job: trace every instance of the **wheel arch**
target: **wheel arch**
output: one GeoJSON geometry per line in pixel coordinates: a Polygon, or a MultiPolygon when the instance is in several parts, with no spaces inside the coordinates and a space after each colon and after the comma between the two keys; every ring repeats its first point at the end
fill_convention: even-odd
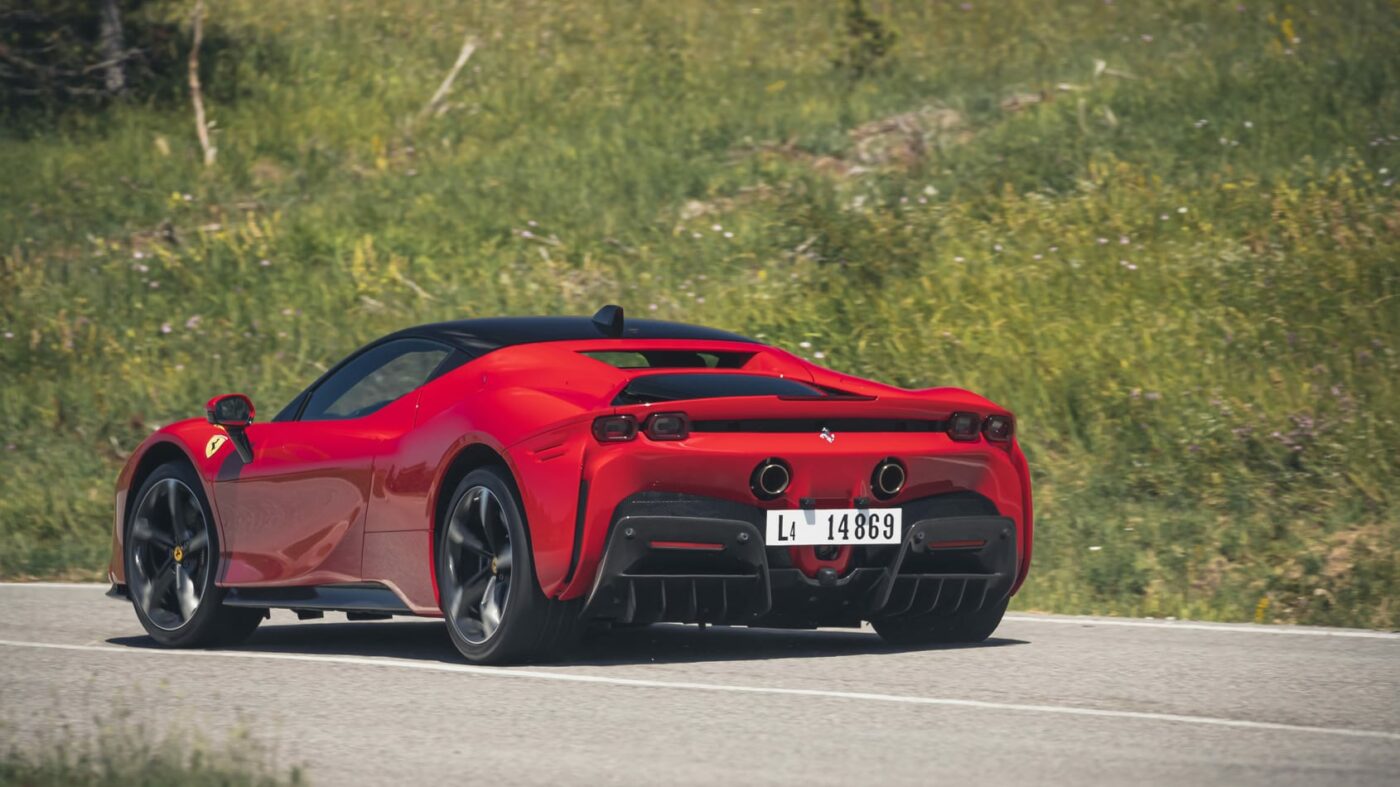
{"type": "MultiPolygon", "coordinates": [[[[172,462],[181,462],[188,466],[203,483],[204,479],[200,476],[197,465],[185,450],[177,442],[164,440],[152,444],[139,458],[132,472],[128,486],[120,523],[120,536],[123,542],[132,511],[136,503],[137,494],[148,477],[159,467],[172,462]]],[[[207,486],[204,494],[209,497],[207,486]]]]}
{"type": "MultiPolygon", "coordinates": [[[[432,515],[429,542],[429,569],[435,604],[441,605],[439,585],[437,578],[437,545],[439,535],[453,498],[453,492],[461,481],[472,471],[488,467],[501,469],[519,497],[519,487],[516,475],[504,455],[485,443],[477,442],[465,445],[458,450],[438,482],[433,496],[432,515]]],[[[529,530],[528,520],[525,529],[528,548],[529,530]]],[[[533,560],[532,546],[529,551],[533,560]]],[[[523,507],[517,499],[523,514],[523,507]]]]}

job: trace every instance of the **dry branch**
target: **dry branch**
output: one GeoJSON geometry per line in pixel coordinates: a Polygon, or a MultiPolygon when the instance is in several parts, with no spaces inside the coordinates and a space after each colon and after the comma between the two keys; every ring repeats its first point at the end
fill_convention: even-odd
{"type": "Polygon", "coordinates": [[[455,62],[446,77],[430,100],[419,113],[418,119],[421,120],[438,111],[447,97],[458,74],[473,54],[479,43],[478,39],[469,32],[464,39],[463,45],[455,62]]]}
{"type": "Polygon", "coordinates": [[[198,72],[199,63],[198,58],[203,32],[204,0],[196,0],[193,16],[193,41],[189,58],[189,70],[188,77],[195,117],[196,130],[203,153],[203,160],[206,167],[211,166],[214,162],[217,150],[212,146],[209,135],[198,72]]]}

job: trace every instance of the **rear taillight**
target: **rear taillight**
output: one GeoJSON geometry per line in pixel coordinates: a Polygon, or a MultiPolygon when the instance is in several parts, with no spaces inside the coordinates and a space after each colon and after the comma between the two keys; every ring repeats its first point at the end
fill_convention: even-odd
{"type": "Polygon", "coordinates": [[[671,441],[685,439],[689,434],[689,418],[683,413],[657,413],[648,417],[645,423],[644,430],[648,438],[658,441],[671,441]]]}
{"type": "Polygon", "coordinates": [[[1014,421],[1010,416],[998,415],[992,415],[985,420],[982,426],[982,432],[989,441],[998,442],[1008,442],[1014,434],[1014,421]]]}
{"type": "Polygon", "coordinates": [[[638,427],[635,417],[628,415],[601,416],[593,422],[593,434],[598,441],[606,443],[611,442],[623,442],[635,439],[638,431],[638,427]]]}
{"type": "Polygon", "coordinates": [[[981,419],[977,414],[966,412],[956,412],[951,415],[948,422],[948,434],[954,441],[969,442],[977,440],[980,431],[981,419]]]}

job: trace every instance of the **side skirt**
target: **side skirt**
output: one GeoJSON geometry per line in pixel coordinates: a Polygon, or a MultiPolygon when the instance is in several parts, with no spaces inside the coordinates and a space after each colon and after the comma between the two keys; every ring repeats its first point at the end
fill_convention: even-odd
{"type": "Polygon", "coordinates": [[[284,608],[298,611],[319,612],[331,611],[352,613],[352,619],[372,619],[397,615],[410,615],[414,614],[392,590],[378,583],[347,584],[295,587],[246,588],[229,588],[223,602],[226,606],[258,608],[284,608]]]}

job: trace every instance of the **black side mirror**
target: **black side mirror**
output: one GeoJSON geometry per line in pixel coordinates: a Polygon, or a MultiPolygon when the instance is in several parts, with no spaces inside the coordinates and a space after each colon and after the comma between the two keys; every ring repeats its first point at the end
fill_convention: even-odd
{"type": "Polygon", "coordinates": [[[245,465],[253,460],[252,449],[245,430],[254,420],[255,410],[250,398],[242,394],[227,394],[211,398],[206,405],[206,416],[208,421],[225,429],[245,465]]]}

